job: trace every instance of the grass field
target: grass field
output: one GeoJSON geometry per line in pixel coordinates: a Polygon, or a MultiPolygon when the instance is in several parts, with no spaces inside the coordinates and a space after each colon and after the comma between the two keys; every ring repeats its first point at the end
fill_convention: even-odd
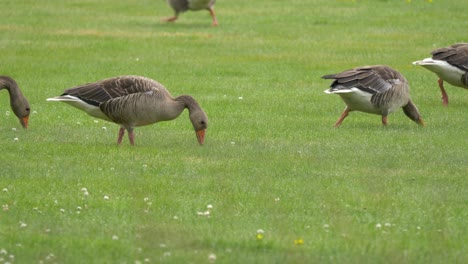
{"type": "Polygon", "coordinates": [[[344,0],[258,0],[218,1],[216,9],[220,26],[213,28],[207,11],[184,13],[174,25],[161,22],[161,18],[173,15],[164,0],[72,0],[60,1],[30,0],[17,1],[1,0],[2,16],[0,22],[0,74],[14,77],[29,100],[33,111],[28,129],[24,131],[10,109],[7,91],[0,91],[0,204],[0,263],[394,263],[462,263],[468,259],[468,190],[467,91],[446,84],[450,105],[442,107],[436,75],[410,62],[428,57],[431,49],[466,41],[468,21],[466,1],[344,0]],[[186,111],[174,121],[136,129],[136,147],[131,147],[126,137],[121,147],[116,144],[118,126],[89,116],[65,104],[46,102],[46,98],[59,95],[65,88],[123,74],[143,75],[159,81],[175,95],[189,94],[196,98],[210,119],[205,146],[199,147],[186,111]],[[386,64],[399,70],[410,81],[412,97],[426,122],[426,127],[419,127],[400,111],[390,115],[388,127],[382,127],[379,116],[352,112],[339,129],[332,127],[344,107],[341,98],[323,93],[331,83],[319,77],[357,66],[386,64]]]}

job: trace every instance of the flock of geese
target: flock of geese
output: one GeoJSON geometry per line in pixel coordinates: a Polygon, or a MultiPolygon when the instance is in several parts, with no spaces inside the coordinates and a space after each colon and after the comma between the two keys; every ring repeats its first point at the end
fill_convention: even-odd
{"type": "MultiPolygon", "coordinates": [[[[187,108],[189,112],[189,118],[196,133],[197,140],[200,145],[204,143],[206,131],[208,124],[208,117],[194,98],[188,95],[173,97],[163,85],[154,80],[141,76],[126,75],[110,78],[66,89],[62,95],[46,99],[50,101],[61,101],[79,109],[94,117],[115,123],[120,125],[117,141],[120,145],[126,130],[131,145],[135,144],[133,128],[175,119],[187,108]]],[[[425,126],[417,107],[410,98],[408,81],[396,70],[384,65],[358,67],[335,74],[322,76],[333,81],[330,87],[325,93],[339,95],[347,106],[335,124],[338,128],[351,111],[357,111],[381,115],[382,125],[388,125],[387,116],[402,107],[406,116],[418,124],[425,126]]],[[[448,96],[443,85],[444,81],[452,85],[468,89],[468,43],[460,43],[432,51],[432,57],[413,62],[413,64],[422,66],[438,75],[443,105],[448,106],[448,96]]],[[[27,129],[30,112],[30,107],[26,98],[22,93],[15,80],[7,76],[0,76],[0,90],[5,89],[9,92],[11,108],[23,127],[27,129]]],[[[175,15],[164,20],[171,22],[176,20],[180,13],[190,10],[199,10],[206,9],[210,12],[214,25],[218,25],[213,8],[216,0],[168,0],[169,5],[175,10],[175,15]]]]}

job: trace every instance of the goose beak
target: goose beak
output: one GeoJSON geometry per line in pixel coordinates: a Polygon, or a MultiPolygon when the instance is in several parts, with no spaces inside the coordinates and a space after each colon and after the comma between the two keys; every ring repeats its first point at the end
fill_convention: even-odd
{"type": "Polygon", "coordinates": [[[197,139],[199,144],[202,145],[204,144],[205,135],[206,131],[206,129],[204,129],[196,131],[196,133],[197,139]]]}
{"type": "Polygon", "coordinates": [[[26,128],[24,129],[28,128],[28,124],[29,116],[24,116],[26,117],[20,118],[20,122],[23,127],[24,128],[26,128]]]}
{"type": "Polygon", "coordinates": [[[418,124],[424,127],[425,125],[425,123],[423,119],[421,117],[417,122],[418,124]]]}

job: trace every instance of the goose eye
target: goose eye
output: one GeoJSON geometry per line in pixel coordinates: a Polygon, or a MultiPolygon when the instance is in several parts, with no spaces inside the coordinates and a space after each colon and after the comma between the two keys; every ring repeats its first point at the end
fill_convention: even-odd
{"type": "Polygon", "coordinates": [[[26,107],[26,111],[29,112],[30,110],[29,106],[27,109],[26,107]]]}

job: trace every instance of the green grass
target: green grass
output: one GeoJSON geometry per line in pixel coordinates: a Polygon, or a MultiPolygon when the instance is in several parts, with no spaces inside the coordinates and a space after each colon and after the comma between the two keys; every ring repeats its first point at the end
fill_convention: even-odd
{"type": "Polygon", "coordinates": [[[209,254],[216,254],[216,263],[463,263],[467,258],[467,177],[468,168],[466,112],[468,91],[446,85],[451,105],[442,107],[436,75],[410,63],[428,56],[433,48],[465,41],[467,23],[464,1],[347,1],[343,0],[285,1],[218,1],[216,9],[220,26],[214,29],[207,11],[184,13],[175,24],[165,24],[159,21],[173,12],[162,0],[125,1],[121,0],[13,1],[2,1],[0,74],[15,77],[33,108],[29,129],[23,131],[9,108],[7,92],[0,91],[0,205],[0,263],[208,263],[209,254]],[[59,95],[65,88],[123,74],[144,75],[162,82],[174,95],[189,94],[195,97],[211,118],[205,146],[199,148],[186,112],[174,121],[136,129],[136,146],[131,148],[126,137],[121,147],[116,144],[118,125],[96,120],[65,104],[46,102],[46,98],[59,95]],[[386,64],[400,70],[410,82],[413,100],[419,108],[428,126],[420,128],[399,111],[389,116],[389,127],[382,128],[379,116],[353,112],[338,130],[332,127],[345,105],[338,97],[322,93],[331,84],[319,77],[361,65],[386,64]],[[209,205],[213,206],[209,217],[197,215],[209,205]],[[263,240],[256,240],[257,229],[265,230],[263,240]],[[303,245],[294,245],[296,239],[303,239],[303,245]]]}

